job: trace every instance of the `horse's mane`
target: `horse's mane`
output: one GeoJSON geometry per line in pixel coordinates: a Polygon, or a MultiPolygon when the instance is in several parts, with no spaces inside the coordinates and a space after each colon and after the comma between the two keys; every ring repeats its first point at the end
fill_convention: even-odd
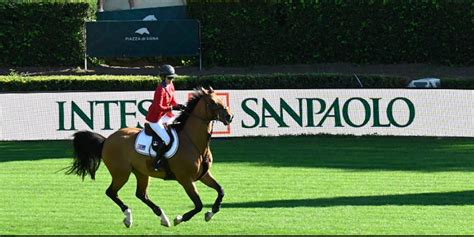
{"type": "Polygon", "coordinates": [[[202,96],[206,95],[205,94],[202,90],[195,90],[195,91],[192,96],[192,97],[187,103],[185,110],[181,112],[181,114],[176,118],[174,122],[176,124],[172,125],[179,131],[183,129],[186,122],[192,112],[197,105],[202,96]]]}

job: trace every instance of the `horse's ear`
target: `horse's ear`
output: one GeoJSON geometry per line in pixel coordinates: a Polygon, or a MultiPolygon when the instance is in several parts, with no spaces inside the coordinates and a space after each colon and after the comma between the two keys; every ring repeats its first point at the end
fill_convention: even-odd
{"type": "Polygon", "coordinates": [[[214,89],[210,86],[209,87],[209,93],[214,93],[214,89]]]}
{"type": "Polygon", "coordinates": [[[197,95],[197,93],[201,93],[204,91],[201,89],[204,89],[200,86],[194,88],[194,91],[197,95]]]}
{"type": "Polygon", "coordinates": [[[208,93],[203,87],[199,87],[199,90],[204,94],[208,94],[208,93]]]}

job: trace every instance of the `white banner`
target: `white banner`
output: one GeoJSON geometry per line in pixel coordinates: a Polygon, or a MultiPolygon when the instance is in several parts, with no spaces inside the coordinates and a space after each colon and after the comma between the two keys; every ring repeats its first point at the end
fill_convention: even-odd
{"type": "MultiPolygon", "coordinates": [[[[474,137],[474,91],[470,90],[349,89],[332,89],[314,90],[222,90],[216,92],[230,108],[235,115],[234,120],[229,127],[216,122],[213,137],[268,136],[307,134],[393,135],[400,136],[435,136],[474,137]]],[[[81,92],[59,93],[22,93],[0,94],[0,140],[44,140],[71,139],[72,134],[79,130],[89,130],[108,136],[121,127],[132,127],[143,126],[145,115],[153,97],[153,91],[138,92],[81,92]]],[[[178,101],[184,103],[193,91],[177,91],[178,101]]]]}

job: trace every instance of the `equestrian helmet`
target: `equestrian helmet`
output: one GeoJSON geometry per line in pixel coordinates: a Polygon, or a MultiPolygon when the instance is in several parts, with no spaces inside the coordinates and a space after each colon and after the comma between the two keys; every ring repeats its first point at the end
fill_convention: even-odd
{"type": "Polygon", "coordinates": [[[171,77],[175,77],[178,75],[175,72],[174,66],[173,68],[171,65],[165,64],[167,65],[162,65],[160,68],[160,76],[171,77]]]}

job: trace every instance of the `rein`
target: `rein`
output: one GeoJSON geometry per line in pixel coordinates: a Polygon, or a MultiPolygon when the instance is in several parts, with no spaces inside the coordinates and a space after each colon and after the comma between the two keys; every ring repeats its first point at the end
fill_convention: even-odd
{"type": "MultiPolygon", "coordinates": [[[[184,130],[184,133],[186,136],[191,142],[200,155],[204,156],[204,153],[206,150],[210,145],[212,133],[213,133],[214,125],[215,120],[219,120],[220,119],[220,115],[221,114],[217,113],[217,118],[214,119],[204,118],[193,113],[194,112],[189,112],[185,110],[183,111],[181,111],[189,116],[190,116],[194,117],[198,119],[204,124],[208,124],[212,121],[210,134],[209,132],[207,138],[207,144],[203,151],[201,151],[198,147],[193,141],[186,130],[184,130]]],[[[208,105],[206,104],[205,110],[206,108],[206,113],[207,115],[207,111],[210,109],[208,105]]],[[[227,107],[223,108],[226,109],[227,109],[227,107]]],[[[204,158],[205,159],[208,157],[204,158]]]]}
{"type": "Polygon", "coordinates": [[[196,180],[198,180],[208,172],[209,166],[209,157],[205,152],[209,150],[209,148],[213,131],[214,125],[214,120],[205,120],[203,119],[198,116],[195,115],[193,116],[201,120],[201,122],[208,123],[212,121],[211,128],[211,132],[207,134],[207,144],[202,152],[193,140],[188,133],[188,132],[185,128],[184,131],[183,131],[185,135],[192,144],[202,158],[202,164],[203,170],[196,180]]]}
{"type": "MultiPolygon", "coordinates": [[[[200,120],[201,120],[202,123],[207,124],[212,121],[211,127],[211,131],[212,132],[208,133],[207,141],[207,145],[205,149],[208,147],[209,147],[213,130],[214,126],[214,121],[216,120],[203,118],[199,116],[194,114],[195,113],[190,113],[186,111],[182,111],[182,112],[187,114],[200,120]]],[[[191,142],[195,148],[199,153],[199,154],[204,155],[204,152],[205,150],[201,152],[199,148],[197,146],[193,141],[186,130],[184,130],[184,132],[186,136],[191,142]]]]}
{"type": "Polygon", "coordinates": [[[209,119],[201,117],[192,113],[191,113],[184,111],[183,112],[187,114],[188,114],[188,115],[196,118],[200,120],[204,123],[208,123],[212,121],[213,121],[213,119],[209,119]]]}
{"type": "MultiPolygon", "coordinates": [[[[184,133],[186,136],[191,142],[195,148],[199,153],[199,154],[204,155],[204,151],[201,152],[199,148],[197,146],[193,141],[186,130],[184,130],[184,133]]],[[[208,133],[207,142],[206,148],[209,147],[210,143],[213,130],[214,126],[214,121],[212,121],[211,127],[211,131],[212,132],[208,133]]]]}

